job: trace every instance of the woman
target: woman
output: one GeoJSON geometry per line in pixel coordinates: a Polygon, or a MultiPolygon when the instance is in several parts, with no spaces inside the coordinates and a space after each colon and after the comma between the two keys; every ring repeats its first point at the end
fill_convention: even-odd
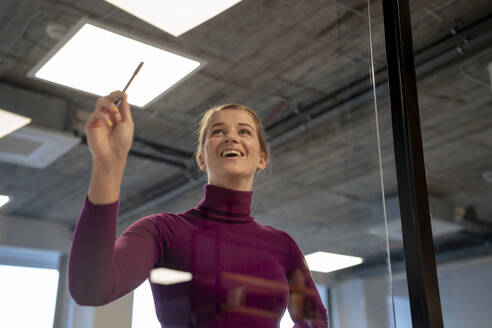
{"type": "Polygon", "coordinates": [[[208,183],[204,188],[204,198],[196,207],[179,214],[161,213],[148,216],[135,222],[115,241],[119,194],[124,168],[133,137],[134,125],[126,94],[114,92],[98,101],[86,124],[87,139],[93,160],[91,181],[80,218],[74,234],[69,266],[69,289],[77,304],[97,306],[108,303],[132,291],[146,279],[152,269],[162,267],[191,273],[193,278],[189,282],[166,285],[151,283],[157,316],[163,327],[277,327],[287,306],[296,327],[327,327],[326,313],[299,248],[287,233],[259,224],[250,215],[253,181],[257,170],[264,170],[269,160],[269,152],[261,123],[255,113],[245,106],[234,104],[220,106],[205,113],[201,123],[196,159],[200,169],[207,173],[208,183]],[[120,112],[113,102],[121,98],[120,112]]]}

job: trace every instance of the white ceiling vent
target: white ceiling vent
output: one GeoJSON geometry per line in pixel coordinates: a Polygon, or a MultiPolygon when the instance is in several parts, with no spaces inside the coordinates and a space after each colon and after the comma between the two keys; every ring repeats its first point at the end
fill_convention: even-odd
{"type": "Polygon", "coordinates": [[[70,134],[50,129],[35,127],[31,125],[20,129],[0,139],[0,161],[41,169],[45,168],[78,144],[81,140],[75,137],[70,134]]]}

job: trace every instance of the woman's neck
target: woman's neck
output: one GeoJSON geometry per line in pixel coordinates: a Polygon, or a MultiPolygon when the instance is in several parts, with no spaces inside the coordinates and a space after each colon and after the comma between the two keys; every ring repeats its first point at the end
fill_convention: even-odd
{"type": "Polygon", "coordinates": [[[206,184],[204,187],[204,197],[193,210],[200,212],[205,217],[217,221],[222,221],[242,223],[252,222],[255,219],[250,215],[253,192],[251,191],[245,191],[233,190],[212,185],[206,184]]]}
{"type": "Polygon", "coordinates": [[[209,185],[235,190],[240,191],[251,191],[252,187],[253,179],[245,179],[242,177],[222,179],[214,178],[209,177],[208,182],[209,185]]]}

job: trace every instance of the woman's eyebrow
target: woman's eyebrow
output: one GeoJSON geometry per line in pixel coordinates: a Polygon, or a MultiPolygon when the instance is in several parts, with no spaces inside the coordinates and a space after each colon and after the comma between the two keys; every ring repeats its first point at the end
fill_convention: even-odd
{"type": "MultiPolygon", "coordinates": [[[[238,123],[238,125],[242,126],[246,126],[254,130],[252,126],[250,124],[246,123],[238,123]]],[[[211,129],[214,128],[216,126],[224,125],[226,123],[220,122],[214,124],[210,127],[211,129]]]]}
{"type": "Polygon", "coordinates": [[[212,128],[219,125],[224,125],[224,123],[220,122],[218,123],[216,123],[210,127],[212,128]]]}
{"type": "Polygon", "coordinates": [[[254,128],[250,125],[246,123],[238,123],[238,125],[247,126],[251,128],[252,129],[254,128]]]}

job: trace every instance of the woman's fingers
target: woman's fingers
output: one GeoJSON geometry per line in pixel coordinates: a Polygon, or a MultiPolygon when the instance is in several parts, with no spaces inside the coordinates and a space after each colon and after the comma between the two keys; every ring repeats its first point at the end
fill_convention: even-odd
{"type": "Polygon", "coordinates": [[[133,123],[130,107],[127,101],[127,95],[119,91],[115,91],[106,96],[98,98],[94,111],[90,116],[87,122],[87,127],[101,126],[112,127],[120,122],[128,122],[133,123]],[[120,108],[118,108],[114,102],[121,98],[120,108]]]}
{"type": "Polygon", "coordinates": [[[110,115],[115,120],[113,121],[118,122],[122,121],[122,117],[120,112],[118,108],[116,107],[115,103],[106,97],[102,98],[99,98],[96,104],[95,112],[101,111],[106,113],[110,115]]]}
{"type": "Polygon", "coordinates": [[[128,122],[133,122],[133,120],[130,106],[129,105],[127,99],[127,95],[124,93],[123,92],[121,99],[121,103],[119,107],[122,118],[123,121],[128,122]]]}
{"type": "Polygon", "coordinates": [[[113,114],[117,122],[123,121],[127,121],[131,122],[133,121],[130,107],[127,101],[127,95],[119,91],[115,91],[105,97],[99,98],[96,104],[96,111],[101,110],[113,114]],[[121,100],[119,108],[115,105],[116,100],[121,100]]]}
{"type": "Polygon", "coordinates": [[[123,94],[121,91],[117,90],[112,92],[104,98],[110,99],[109,100],[114,103],[119,99],[122,98],[123,94]]]}
{"type": "Polygon", "coordinates": [[[119,112],[119,111],[114,102],[108,97],[101,97],[103,98],[99,98],[96,104],[95,111],[102,110],[106,110],[110,112],[115,112],[115,113],[119,112]]]}
{"type": "Polygon", "coordinates": [[[110,114],[101,110],[97,111],[94,111],[89,117],[87,123],[88,126],[92,126],[98,123],[99,122],[103,125],[110,127],[114,126],[113,125],[113,122],[110,114]]]}
{"type": "Polygon", "coordinates": [[[101,111],[109,115],[111,115],[110,116],[114,122],[118,122],[122,121],[122,116],[118,108],[113,104],[110,104],[106,107],[101,107],[95,110],[97,111],[101,111]]]}

